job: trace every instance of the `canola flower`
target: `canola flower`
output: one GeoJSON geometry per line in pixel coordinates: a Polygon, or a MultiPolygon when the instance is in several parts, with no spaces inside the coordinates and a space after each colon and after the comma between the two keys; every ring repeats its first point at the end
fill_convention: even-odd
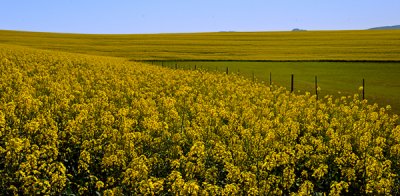
{"type": "Polygon", "coordinates": [[[199,70],[194,71],[174,70],[113,58],[45,51],[5,45],[0,46],[0,189],[6,195],[52,195],[63,194],[92,195],[96,194],[107,195],[244,195],[300,195],[321,194],[338,195],[347,194],[400,195],[400,129],[398,117],[387,113],[390,107],[384,108],[369,104],[357,96],[334,99],[330,96],[317,100],[312,94],[297,95],[290,93],[286,89],[255,82],[240,76],[210,73],[199,70]]]}

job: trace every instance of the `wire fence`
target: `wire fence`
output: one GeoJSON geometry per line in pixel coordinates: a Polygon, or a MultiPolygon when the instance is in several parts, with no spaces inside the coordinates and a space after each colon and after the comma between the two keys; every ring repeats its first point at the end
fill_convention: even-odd
{"type": "MultiPolygon", "coordinates": [[[[197,64],[191,65],[185,65],[183,66],[176,63],[168,63],[168,64],[161,61],[161,66],[175,69],[196,70],[203,70],[210,71],[210,69],[203,69],[203,66],[201,65],[198,66],[197,64]]],[[[295,74],[290,74],[290,91],[292,94],[295,90],[295,74]]],[[[315,76],[314,83],[314,87],[316,98],[318,101],[319,95],[319,94],[318,76],[315,76]]],[[[360,85],[361,94],[363,101],[365,98],[365,78],[362,78],[361,87],[360,85]]],[[[272,86],[273,84],[273,77],[272,79],[273,73],[269,71],[269,85],[272,86]]],[[[230,70],[228,65],[224,69],[225,74],[230,74],[230,70]]],[[[150,61],[150,64],[155,65],[160,65],[160,61],[150,61]]],[[[215,66],[215,71],[220,72],[221,72],[220,68],[219,66],[215,66]]],[[[256,79],[255,75],[253,70],[252,75],[252,81],[255,81],[256,79]]],[[[240,74],[241,73],[239,69],[238,69],[236,73],[236,74],[240,74]]]]}

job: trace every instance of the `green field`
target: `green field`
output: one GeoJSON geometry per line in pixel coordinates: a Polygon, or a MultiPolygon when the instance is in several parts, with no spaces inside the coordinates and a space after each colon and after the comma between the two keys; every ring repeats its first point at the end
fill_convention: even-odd
{"type": "Polygon", "coordinates": [[[172,34],[113,35],[95,35],[21,32],[13,31],[0,31],[0,44],[25,46],[35,48],[97,55],[122,57],[135,61],[169,61],[174,65],[177,59],[179,66],[195,67],[194,65],[202,66],[204,69],[224,71],[228,66],[231,72],[239,72],[243,75],[252,77],[252,72],[258,80],[268,81],[270,71],[274,83],[289,88],[290,80],[290,74],[295,74],[295,90],[308,91],[314,92],[314,76],[318,76],[322,95],[330,94],[337,95],[339,91],[344,95],[359,93],[358,89],[364,77],[366,81],[366,98],[372,102],[376,102],[383,106],[388,104],[392,105],[394,112],[400,113],[400,73],[400,30],[363,31],[316,31],[294,32],[234,32],[212,33],[172,34]]]}
{"type": "Polygon", "coordinates": [[[338,96],[346,95],[361,94],[358,87],[362,86],[362,79],[365,78],[365,91],[366,99],[373,103],[379,103],[380,106],[391,105],[393,110],[397,113],[400,111],[400,85],[398,77],[400,76],[400,63],[354,62],[239,62],[225,61],[214,62],[198,61],[176,62],[171,61],[167,62],[158,62],[153,64],[163,65],[174,69],[176,64],[180,69],[192,69],[197,68],[212,71],[226,72],[226,66],[230,74],[239,74],[248,77],[253,78],[253,73],[255,79],[269,84],[269,78],[271,73],[273,83],[290,89],[291,74],[294,74],[294,87],[296,92],[315,92],[315,76],[318,76],[318,86],[320,87],[319,96],[331,95],[338,96]]]}

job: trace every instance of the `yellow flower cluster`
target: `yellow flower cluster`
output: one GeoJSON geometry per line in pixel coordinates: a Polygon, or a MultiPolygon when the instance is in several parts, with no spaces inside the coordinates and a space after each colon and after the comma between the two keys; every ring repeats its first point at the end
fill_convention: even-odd
{"type": "Polygon", "coordinates": [[[193,71],[173,70],[114,58],[53,52],[2,45],[0,46],[0,189],[4,194],[41,195],[75,194],[82,195],[245,195],[302,195],[347,194],[400,195],[400,129],[398,117],[387,112],[390,108],[380,108],[376,105],[369,105],[357,96],[334,99],[328,96],[318,100],[310,94],[296,95],[278,87],[252,81],[240,76],[193,71]]]}

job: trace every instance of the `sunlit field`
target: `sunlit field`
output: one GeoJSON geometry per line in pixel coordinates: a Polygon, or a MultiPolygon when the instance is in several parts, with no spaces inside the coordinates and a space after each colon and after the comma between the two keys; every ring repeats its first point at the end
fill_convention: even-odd
{"type": "Polygon", "coordinates": [[[387,112],[392,108],[368,104],[357,95],[335,98],[328,96],[318,98],[310,93],[301,94],[291,93],[282,87],[254,81],[250,77],[200,70],[178,70],[120,58],[68,53],[51,50],[41,50],[18,46],[0,45],[0,189],[5,194],[72,195],[283,195],[296,194],[302,195],[379,194],[400,195],[400,129],[398,117],[387,112]]]}
{"type": "Polygon", "coordinates": [[[373,31],[359,30],[357,31],[315,31],[293,32],[243,32],[209,33],[169,34],[116,35],[100,35],[45,33],[40,33],[9,31],[0,31],[0,43],[27,46],[37,48],[98,55],[123,57],[133,60],[252,60],[307,61],[319,61],[323,60],[338,61],[400,61],[400,30],[389,30],[373,31]]]}
{"type": "Polygon", "coordinates": [[[364,88],[365,98],[371,103],[377,103],[383,107],[387,105],[392,106],[392,111],[400,115],[400,63],[396,62],[259,62],[237,61],[152,61],[148,63],[175,69],[201,69],[213,72],[225,73],[228,67],[228,74],[232,74],[244,76],[268,84],[271,82],[276,85],[291,89],[291,74],[294,74],[294,89],[295,93],[303,94],[307,92],[315,94],[315,76],[317,76],[317,86],[319,89],[318,95],[322,96],[331,95],[338,97],[363,93],[359,89],[362,85],[362,81],[364,78],[365,90],[364,88]]]}
{"type": "Polygon", "coordinates": [[[400,94],[399,85],[400,47],[400,30],[387,30],[375,31],[359,30],[357,31],[311,31],[289,32],[238,32],[167,34],[115,35],[41,33],[10,31],[0,31],[0,42],[4,44],[26,46],[36,48],[77,53],[121,57],[134,61],[145,61],[149,63],[155,61],[169,63],[173,69],[177,63],[184,68],[191,68],[196,65],[211,71],[219,70],[223,73],[228,66],[231,73],[237,73],[252,78],[254,73],[255,78],[269,82],[269,73],[271,72],[274,84],[289,88],[291,74],[295,74],[295,90],[314,92],[314,79],[317,75],[322,95],[332,95],[336,97],[352,95],[359,92],[363,77],[366,82],[366,97],[370,103],[377,103],[381,106],[391,105],[395,113],[400,113],[400,94]]]}

